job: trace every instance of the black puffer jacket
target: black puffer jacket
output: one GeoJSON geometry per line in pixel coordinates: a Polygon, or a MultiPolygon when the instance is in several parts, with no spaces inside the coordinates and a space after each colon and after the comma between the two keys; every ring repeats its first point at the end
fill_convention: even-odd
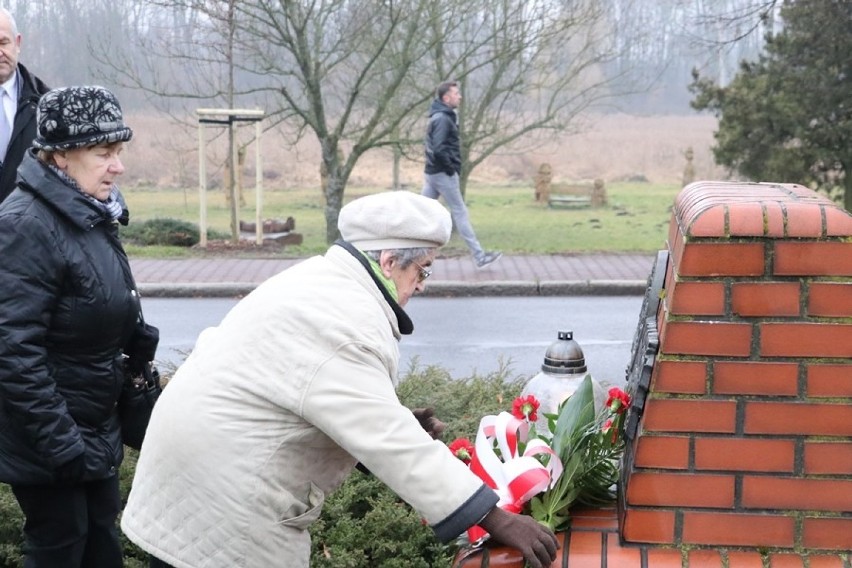
{"type": "Polygon", "coordinates": [[[429,112],[430,117],[425,138],[425,174],[445,173],[450,176],[460,173],[461,167],[460,139],[457,114],[454,110],[439,99],[434,99],[429,112]]]}
{"type": "Polygon", "coordinates": [[[4,200],[15,188],[17,169],[25,153],[29,149],[36,134],[37,127],[36,120],[38,102],[41,96],[49,91],[49,87],[42,82],[39,78],[29,72],[22,64],[18,64],[18,79],[21,85],[17,108],[12,132],[5,158],[0,169],[0,201],[4,200]]]}
{"type": "Polygon", "coordinates": [[[19,170],[19,186],[0,206],[0,416],[0,481],[15,484],[49,484],[57,481],[56,470],[82,454],[85,465],[84,480],[102,479],[114,474],[124,457],[116,406],[122,384],[122,350],[134,328],[139,314],[139,303],[127,258],[117,238],[117,226],[86,198],[67,185],[29,151],[19,170]]]}

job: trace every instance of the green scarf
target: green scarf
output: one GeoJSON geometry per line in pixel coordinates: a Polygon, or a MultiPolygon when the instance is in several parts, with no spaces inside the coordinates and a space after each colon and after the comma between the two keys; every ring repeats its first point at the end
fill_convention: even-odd
{"type": "Polygon", "coordinates": [[[393,280],[385,276],[378,262],[363,252],[359,250],[363,256],[367,259],[374,274],[384,286],[394,300],[394,301],[398,301],[398,295],[395,283],[393,280]]]}

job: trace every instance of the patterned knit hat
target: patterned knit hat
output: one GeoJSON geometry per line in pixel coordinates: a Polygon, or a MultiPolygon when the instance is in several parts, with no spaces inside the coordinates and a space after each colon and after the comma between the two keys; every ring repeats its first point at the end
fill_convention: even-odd
{"type": "Polygon", "coordinates": [[[40,150],[52,151],[65,150],[131,140],[133,134],[132,130],[124,124],[120,106],[114,94],[101,86],[74,86],[54,89],[42,96],[38,104],[37,113],[37,135],[33,142],[33,147],[40,150]]]}

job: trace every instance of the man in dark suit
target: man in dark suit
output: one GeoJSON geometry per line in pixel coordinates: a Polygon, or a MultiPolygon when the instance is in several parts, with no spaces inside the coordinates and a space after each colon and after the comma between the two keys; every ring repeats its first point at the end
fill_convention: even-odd
{"type": "Polygon", "coordinates": [[[0,8],[0,202],[11,193],[15,186],[17,170],[25,152],[29,148],[36,133],[36,110],[38,99],[50,89],[39,78],[29,72],[22,64],[18,63],[22,38],[12,14],[6,8],[0,8]]]}

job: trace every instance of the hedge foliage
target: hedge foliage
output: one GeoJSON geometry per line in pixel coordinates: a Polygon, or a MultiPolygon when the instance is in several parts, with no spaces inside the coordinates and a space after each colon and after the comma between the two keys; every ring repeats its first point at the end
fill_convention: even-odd
{"type": "MultiPolygon", "coordinates": [[[[456,550],[455,545],[441,545],[412,508],[403,502],[377,479],[355,471],[339,489],[327,498],[321,517],[311,528],[312,548],[311,566],[317,568],[433,568],[449,567],[456,550]]],[[[434,407],[437,416],[448,424],[443,439],[446,443],[459,436],[473,437],[481,416],[507,410],[522,388],[525,377],[510,378],[506,368],[489,375],[455,379],[439,366],[419,367],[414,363],[406,374],[398,390],[400,400],[409,408],[434,407]]],[[[23,517],[8,485],[0,485],[0,568],[23,568],[23,559],[21,552],[23,517]]],[[[121,490],[124,503],[129,492],[137,457],[136,452],[128,449],[121,471],[121,490]]],[[[125,568],[142,568],[147,566],[146,554],[124,538],[125,568]]]]}
{"type": "Polygon", "coordinates": [[[137,245],[147,246],[164,245],[168,246],[191,247],[198,243],[200,239],[200,233],[197,225],[186,221],[168,218],[156,218],[138,223],[132,222],[127,226],[121,228],[121,237],[124,242],[137,245]]]}

